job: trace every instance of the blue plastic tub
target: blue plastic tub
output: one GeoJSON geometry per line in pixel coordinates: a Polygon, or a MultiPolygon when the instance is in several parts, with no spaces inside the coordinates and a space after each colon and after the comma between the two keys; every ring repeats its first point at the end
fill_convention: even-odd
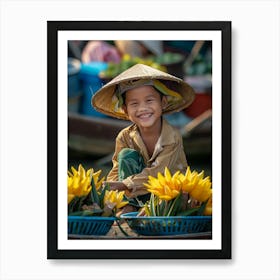
{"type": "Polygon", "coordinates": [[[148,216],[150,217],[142,216],[137,216],[139,212],[132,212],[121,215],[121,218],[126,220],[130,228],[140,235],[151,236],[175,235],[195,233],[208,232],[212,230],[212,216],[172,216],[168,217],[164,216],[148,216]]]}
{"type": "Polygon", "coordinates": [[[83,93],[83,95],[81,105],[81,113],[85,115],[101,117],[105,117],[107,116],[103,114],[96,111],[91,105],[91,101],[92,97],[102,86],[102,81],[99,77],[99,73],[102,71],[107,69],[107,63],[103,62],[90,62],[92,63],[82,64],[80,72],[80,79],[82,83],[83,93]]]}
{"type": "Polygon", "coordinates": [[[115,217],[110,217],[88,216],[68,216],[68,234],[79,235],[106,235],[112,227],[113,223],[116,219],[115,217]]]}

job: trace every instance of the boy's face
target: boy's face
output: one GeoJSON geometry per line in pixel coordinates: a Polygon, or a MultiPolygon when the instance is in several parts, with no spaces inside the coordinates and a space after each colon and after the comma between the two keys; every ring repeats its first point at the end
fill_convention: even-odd
{"type": "Polygon", "coordinates": [[[136,124],[140,128],[145,128],[152,127],[160,122],[163,108],[167,105],[167,100],[165,96],[161,97],[158,91],[153,88],[155,87],[149,86],[142,86],[127,91],[126,94],[124,110],[128,116],[130,120],[136,124]]]}

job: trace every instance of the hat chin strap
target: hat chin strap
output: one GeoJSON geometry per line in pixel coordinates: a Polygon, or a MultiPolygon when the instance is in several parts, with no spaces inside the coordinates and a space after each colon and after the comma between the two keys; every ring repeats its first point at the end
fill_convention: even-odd
{"type": "Polygon", "coordinates": [[[153,80],[153,84],[155,88],[165,95],[167,96],[171,96],[176,98],[178,99],[182,99],[182,96],[178,93],[166,87],[164,84],[157,80],[153,80]]]}

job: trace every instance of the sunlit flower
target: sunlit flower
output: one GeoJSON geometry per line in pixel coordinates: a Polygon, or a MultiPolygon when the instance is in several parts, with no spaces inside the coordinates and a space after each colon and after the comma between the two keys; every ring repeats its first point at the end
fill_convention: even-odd
{"type": "Polygon", "coordinates": [[[74,199],[75,195],[71,194],[68,194],[68,204],[74,199]]]}
{"type": "Polygon", "coordinates": [[[177,172],[172,176],[168,168],[166,167],[165,169],[164,176],[160,173],[159,172],[157,177],[148,176],[148,183],[144,184],[147,188],[147,190],[160,198],[160,199],[168,201],[178,196],[181,190],[181,186],[182,184],[180,180],[180,173],[179,171],[177,172]]]}
{"type": "Polygon", "coordinates": [[[124,195],[125,192],[123,191],[117,192],[119,191],[110,191],[106,190],[104,197],[104,205],[108,206],[110,209],[114,209],[115,208],[116,210],[121,208],[128,204],[130,202],[126,201],[123,201],[124,195]]]}
{"type": "Polygon", "coordinates": [[[73,166],[68,173],[68,215],[74,215],[97,216],[110,217],[115,215],[117,210],[123,207],[129,203],[128,201],[124,201],[124,191],[120,192],[116,191],[109,191],[109,186],[103,184],[105,177],[99,179],[102,172],[102,169],[95,172],[93,167],[86,171],[80,163],[77,170],[73,166]]]}
{"type": "Polygon", "coordinates": [[[92,174],[94,184],[97,191],[99,191],[101,187],[103,182],[105,179],[105,177],[103,177],[103,178],[99,180],[99,177],[102,171],[103,170],[99,170],[99,171],[93,173],[93,176],[92,174]]]}
{"type": "Polygon", "coordinates": [[[185,174],[180,173],[180,180],[182,183],[182,190],[187,193],[190,193],[193,189],[195,185],[194,183],[195,183],[193,179],[194,177],[197,173],[196,171],[192,172],[191,171],[189,165],[185,173],[185,174]]]}
{"type": "Polygon", "coordinates": [[[196,171],[191,171],[189,166],[184,174],[178,171],[172,175],[167,167],[165,168],[164,174],[158,173],[157,177],[148,176],[148,182],[144,184],[151,195],[150,199],[143,208],[143,211],[149,216],[167,216],[185,213],[194,213],[200,209],[204,209],[205,215],[212,215],[212,184],[209,176],[204,178],[204,171],[199,173],[196,171]],[[189,201],[198,202],[194,204],[189,201]]]}
{"type": "Polygon", "coordinates": [[[212,195],[207,202],[205,209],[203,213],[204,215],[211,216],[212,214],[212,195]]]}
{"type": "Polygon", "coordinates": [[[189,193],[190,196],[200,202],[203,202],[207,200],[212,195],[212,191],[211,186],[212,184],[209,176],[204,178],[204,171],[200,172],[202,173],[198,173],[195,171],[191,172],[189,166],[184,176],[181,175],[180,177],[182,184],[182,190],[185,192],[189,193]]]}
{"type": "Polygon", "coordinates": [[[91,167],[89,170],[85,171],[85,170],[81,164],[80,164],[77,171],[74,167],[71,167],[72,173],[68,170],[68,203],[72,201],[72,200],[75,196],[80,197],[88,195],[88,194],[91,190],[91,182],[93,173],[93,169],[91,167]]]}

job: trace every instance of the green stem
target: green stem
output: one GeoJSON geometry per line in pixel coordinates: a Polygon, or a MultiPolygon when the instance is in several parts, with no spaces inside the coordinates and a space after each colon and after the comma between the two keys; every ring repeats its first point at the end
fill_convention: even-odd
{"type": "Polygon", "coordinates": [[[160,216],[160,207],[159,200],[157,197],[157,209],[156,207],[157,212],[157,216],[160,216]]]}
{"type": "Polygon", "coordinates": [[[156,216],[155,205],[155,200],[154,202],[155,198],[154,194],[151,194],[151,199],[150,197],[151,205],[150,203],[151,207],[151,212],[152,216],[156,216]]]}
{"type": "Polygon", "coordinates": [[[170,216],[176,204],[176,203],[178,200],[180,196],[181,195],[177,195],[177,196],[173,201],[167,214],[167,216],[170,216]]]}
{"type": "Polygon", "coordinates": [[[125,236],[129,237],[129,235],[127,233],[122,227],[119,221],[119,219],[118,217],[116,221],[118,226],[120,230],[125,236]]]}
{"type": "Polygon", "coordinates": [[[163,212],[163,216],[167,216],[167,215],[169,208],[170,201],[166,201],[164,200],[165,203],[163,212]]]}

